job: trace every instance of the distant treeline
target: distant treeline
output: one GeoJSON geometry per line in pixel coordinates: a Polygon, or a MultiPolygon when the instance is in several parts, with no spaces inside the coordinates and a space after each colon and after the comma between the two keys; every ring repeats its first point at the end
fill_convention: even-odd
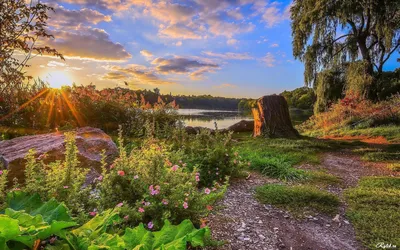
{"type": "MultiPolygon", "coordinates": [[[[313,106],[316,100],[316,97],[313,89],[306,87],[301,87],[291,91],[285,91],[280,94],[281,95],[285,98],[290,108],[294,108],[306,110],[313,109],[313,106]]],[[[239,102],[238,106],[239,110],[246,111],[250,111],[256,104],[256,99],[243,99],[239,102]]]]}

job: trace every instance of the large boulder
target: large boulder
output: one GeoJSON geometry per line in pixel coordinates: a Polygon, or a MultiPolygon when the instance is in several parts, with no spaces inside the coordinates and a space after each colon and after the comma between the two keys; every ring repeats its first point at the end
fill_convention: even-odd
{"type": "Polygon", "coordinates": [[[248,120],[242,120],[239,122],[234,124],[227,128],[228,131],[239,132],[249,132],[253,131],[254,125],[254,121],[248,120]]]}
{"type": "MultiPolygon", "coordinates": [[[[43,134],[39,135],[19,137],[14,139],[0,142],[0,161],[9,171],[8,176],[10,181],[16,177],[21,183],[24,179],[25,157],[30,149],[35,149],[38,158],[42,153],[47,155],[44,161],[47,163],[59,160],[63,160],[65,151],[64,133],[57,132],[55,133],[43,134]]],[[[101,166],[101,154],[103,150],[105,151],[106,161],[110,164],[118,154],[118,150],[115,144],[110,137],[101,130],[96,128],[84,127],[75,130],[76,136],[76,144],[78,148],[78,158],[82,167],[99,170],[101,166]]]]}
{"type": "Polygon", "coordinates": [[[287,102],[283,96],[275,95],[271,95],[267,96],[264,96],[257,100],[257,107],[252,109],[253,114],[254,118],[254,129],[253,136],[262,136],[270,138],[275,138],[279,137],[288,138],[294,138],[299,137],[298,131],[293,127],[290,116],[287,102]]]}

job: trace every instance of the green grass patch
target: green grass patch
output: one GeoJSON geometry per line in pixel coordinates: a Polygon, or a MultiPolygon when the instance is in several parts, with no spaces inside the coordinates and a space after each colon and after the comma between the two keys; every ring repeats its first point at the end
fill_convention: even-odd
{"type": "Polygon", "coordinates": [[[400,171],[400,163],[391,163],[393,164],[388,164],[388,168],[389,170],[397,172],[400,171]]]}
{"type": "Polygon", "coordinates": [[[392,153],[393,152],[380,151],[382,152],[371,152],[367,153],[362,156],[362,160],[375,162],[390,161],[400,161],[400,152],[396,152],[392,153]]]}
{"type": "Polygon", "coordinates": [[[306,177],[302,182],[302,183],[319,186],[322,187],[333,186],[337,186],[341,185],[342,181],[340,178],[334,175],[327,173],[323,171],[307,171],[306,173],[306,177]]]}
{"type": "Polygon", "coordinates": [[[289,186],[276,184],[266,184],[268,185],[261,186],[256,189],[256,197],[260,202],[273,205],[287,210],[298,216],[304,215],[305,213],[320,212],[329,214],[333,214],[337,213],[339,204],[340,204],[338,197],[326,191],[320,190],[312,186],[304,185],[289,186]]]}
{"type": "Polygon", "coordinates": [[[345,192],[346,199],[349,205],[347,214],[355,227],[357,236],[367,248],[376,248],[376,244],[381,242],[394,245],[400,246],[400,178],[396,177],[366,177],[360,180],[359,184],[356,188],[350,189],[345,192]]]}
{"type": "Polygon", "coordinates": [[[293,168],[296,165],[305,162],[313,164],[318,164],[320,161],[320,155],[322,152],[338,150],[348,143],[307,138],[295,140],[293,139],[277,139],[255,138],[251,138],[247,135],[235,135],[238,142],[235,148],[245,160],[251,162],[251,168],[260,172],[267,176],[284,180],[297,180],[306,178],[305,171],[293,168]]]}

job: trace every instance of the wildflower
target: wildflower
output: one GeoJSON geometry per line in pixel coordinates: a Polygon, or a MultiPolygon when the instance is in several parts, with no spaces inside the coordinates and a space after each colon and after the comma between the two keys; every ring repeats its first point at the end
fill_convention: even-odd
{"type": "Polygon", "coordinates": [[[89,215],[93,217],[97,215],[97,212],[95,211],[91,211],[93,212],[89,212],[89,215]]]}
{"type": "Polygon", "coordinates": [[[187,209],[188,207],[188,203],[185,201],[183,204],[184,209],[187,209]]]}
{"type": "Polygon", "coordinates": [[[210,205],[207,205],[206,208],[208,211],[212,211],[213,209],[214,208],[210,205]]]}
{"type": "Polygon", "coordinates": [[[172,171],[176,171],[179,167],[178,165],[175,165],[172,167],[171,168],[172,171]]]}
{"type": "Polygon", "coordinates": [[[183,163],[182,160],[179,160],[179,163],[182,164],[183,163]]]}
{"type": "Polygon", "coordinates": [[[233,162],[235,164],[237,164],[236,158],[233,162]]]}
{"type": "Polygon", "coordinates": [[[154,225],[152,225],[154,224],[150,221],[147,226],[149,229],[152,229],[154,225]]]}
{"type": "Polygon", "coordinates": [[[14,188],[14,191],[20,191],[22,189],[18,188],[14,188]]]}
{"type": "Polygon", "coordinates": [[[124,220],[128,220],[129,219],[129,215],[127,215],[123,217],[124,220]]]}
{"type": "Polygon", "coordinates": [[[204,192],[207,194],[210,194],[211,190],[208,188],[206,188],[204,192]]]}
{"type": "Polygon", "coordinates": [[[124,176],[125,174],[125,172],[121,170],[119,170],[118,173],[119,176],[124,176]]]}
{"type": "Polygon", "coordinates": [[[138,212],[143,213],[146,211],[141,207],[139,207],[138,212]]]}
{"type": "Polygon", "coordinates": [[[123,205],[122,201],[121,203],[119,203],[115,206],[118,207],[122,207],[123,205]]]}
{"type": "Polygon", "coordinates": [[[104,180],[103,179],[103,176],[101,174],[97,179],[100,181],[104,180]]]}
{"type": "Polygon", "coordinates": [[[168,200],[164,199],[162,200],[162,204],[167,205],[168,205],[169,201],[168,203],[168,200]]]}
{"type": "Polygon", "coordinates": [[[173,165],[168,159],[166,162],[167,166],[172,166],[173,165]]]}
{"type": "Polygon", "coordinates": [[[214,186],[214,188],[212,188],[212,191],[216,191],[217,190],[214,186]]]}
{"type": "Polygon", "coordinates": [[[113,169],[115,166],[114,162],[111,166],[110,164],[110,169],[113,169]]]}
{"type": "Polygon", "coordinates": [[[68,189],[70,187],[68,186],[63,186],[64,189],[68,189]]]}
{"type": "Polygon", "coordinates": [[[160,186],[158,185],[154,188],[152,184],[149,188],[150,192],[151,195],[155,195],[159,194],[160,186]]]}
{"type": "Polygon", "coordinates": [[[145,201],[144,206],[150,206],[151,203],[150,202],[146,202],[145,201]]]}
{"type": "Polygon", "coordinates": [[[137,176],[136,174],[134,177],[135,180],[139,178],[138,174],[137,176]]]}
{"type": "Polygon", "coordinates": [[[200,181],[200,177],[197,175],[195,176],[196,182],[199,182],[200,181]]]}
{"type": "Polygon", "coordinates": [[[0,175],[4,174],[3,173],[2,169],[1,171],[0,169],[0,175]]]}
{"type": "Polygon", "coordinates": [[[216,171],[216,175],[219,175],[218,171],[217,173],[216,171]]]}
{"type": "Polygon", "coordinates": [[[185,167],[188,165],[185,163],[183,163],[182,166],[185,167]]]}

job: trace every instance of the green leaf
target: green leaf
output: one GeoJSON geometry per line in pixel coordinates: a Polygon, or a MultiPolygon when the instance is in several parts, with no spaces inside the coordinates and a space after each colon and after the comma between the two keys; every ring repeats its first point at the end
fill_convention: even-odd
{"type": "Polygon", "coordinates": [[[126,244],[126,248],[129,249],[134,249],[137,247],[142,247],[137,249],[147,250],[151,248],[153,244],[154,238],[153,234],[149,231],[146,230],[142,222],[138,226],[132,229],[128,228],[125,230],[125,234],[122,237],[126,244]]]}
{"type": "Polygon", "coordinates": [[[12,192],[7,193],[7,202],[8,208],[10,208],[17,211],[22,210],[24,210],[29,213],[31,211],[38,208],[39,207],[43,204],[38,194],[31,195],[23,192],[21,191],[16,191],[12,192]]]}

